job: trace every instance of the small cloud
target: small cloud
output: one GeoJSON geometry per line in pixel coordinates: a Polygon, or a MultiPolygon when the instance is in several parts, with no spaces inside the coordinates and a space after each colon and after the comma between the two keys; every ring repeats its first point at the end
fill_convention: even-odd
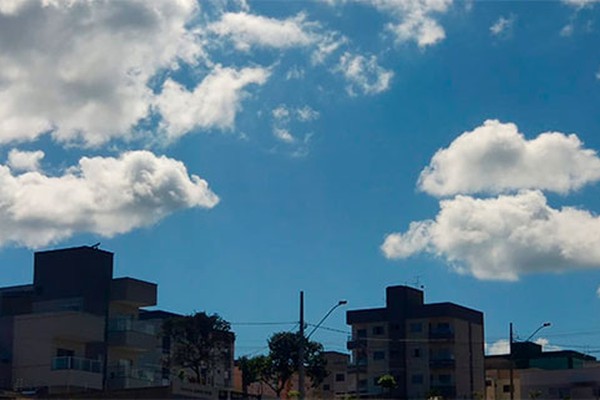
{"type": "Polygon", "coordinates": [[[592,6],[594,4],[599,2],[600,0],[562,0],[563,3],[569,6],[571,6],[577,9],[579,9],[592,6]]]}
{"type": "Polygon", "coordinates": [[[572,36],[572,35],[574,31],[574,25],[571,23],[569,23],[562,28],[560,32],[560,36],[567,37],[572,36]]]}
{"type": "Polygon", "coordinates": [[[346,52],[341,56],[339,64],[336,70],[342,73],[348,83],[347,92],[352,96],[356,96],[357,91],[361,92],[366,95],[373,95],[381,93],[389,89],[394,73],[379,66],[376,56],[367,57],[362,55],[357,55],[346,52]]]}
{"type": "Polygon", "coordinates": [[[500,37],[506,37],[510,35],[512,31],[516,18],[512,15],[507,18],[502,16],[490,27],[490,31],[493,36],[500,37]]]}
{"type": "Polygon", "coordinates": [[[558,351],[562,350],[562,348],[558,346],[550,344],[548,339],[541,337],[537,339],[536,338],[535,343],[542,346],[542,351],[546,352],[547,351],[558,351]]]}
{"type": "Polygon", "coordinates": [[[295,142],[295,139],[289,131],[285,129],[279,128],[274,128],[273,131],[274,136],[278,139],[282,141],[287,143],[291,143],[295,142]]]}
{"type": "Polygon", "coordinates": [[[599,286],[596,291],[597,296],[600,298],[600,286],[599,286]]]}
{"type": "Polygon", "coordinates": [[[306,105],[307,106],[301,107],[303,108],[296,109],[298,120],[303,122],[312,121],[318,119],[320,115],[319,112],[306,105]]]}
{"type": "Polygon", "coordinates": [[[9,153],[7,162],[9,167],[14,171],[38,171],[40,168],[40,162],[44,157],[45,155],[43,151],[20,151],[16,149],[12,149],[9,153]]]}
{"type": "Polygon", "coordinates": [[[278,120],[283,120],[288,119],[290,115],[290,111],[284,106],[286,105],[281,105],[276,108],[272,110],[272,114],[275,119],[278,120]]]}
{"type": "Polygon", "coordinates": [[[288,80],[302,79],[305,75],[305,73],[304,69],[300,68],[297,66],[293,66],[293,67],[289,69],[286,73],[285,79],[288,80]]]}
{"type": "Polygon", "coordinates": [[[600,80],[600,68],[596,73],[595,75],[596,79],[600,80]]]}

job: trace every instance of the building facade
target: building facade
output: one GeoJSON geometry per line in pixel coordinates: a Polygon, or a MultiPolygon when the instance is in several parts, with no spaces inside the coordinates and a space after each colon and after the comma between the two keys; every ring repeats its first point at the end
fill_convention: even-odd
{"type": "MultiPolygon", "coordinates": [[[[19,391],[34,391],[39,394],[72,393],[103,390],[112,391],[170,385],[174,379],[173,368],[163,362],[170,351],[170,340],[162,335],[161,326],[164,319],[180,315],[159,311],[148,312],[142,308],[157,305],[157,284],[128,277],[113,278],[113,254],[95,247],[83,247],[37,252],[34,257],[34,284],[0,288],[0,384],[2,388],[19,391]]],[[[230,377],[233,361],[233,333],[229,353],[210,383],[214,386],[231,386],[230,377]]]]}
{"type": "Polygon", "coordinates": [[[481,312],[451,303],[425,304],[423,291],[405,286],[395,286],[386,288],[386,306],[381,308],[347,311],[347,323],[352,327],[352,334],[347,347],[353,354],[348,373],[354,375],[355,388],[352,392],[361,397],[373,397],[390,396],[397,399],[420,399],[439,396],[445,399],[478,397],[484,395],[484,359],[483,316],[481,312]],[[385,389],[378,385],[378,380],[383,374],[395,377],[396,388],[385,389]]]}

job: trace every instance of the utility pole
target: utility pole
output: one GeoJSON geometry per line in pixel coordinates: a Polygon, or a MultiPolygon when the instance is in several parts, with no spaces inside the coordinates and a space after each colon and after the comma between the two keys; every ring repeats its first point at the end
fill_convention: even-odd
{"type": "Polygon", "coordinates": [[[305,347],[304,338],[304,292],[300,290],[300,300],[299,331],[299,338],[298,361],[298,376],[299,396],[299,400],[305,400],[305,379],[304,356],[305,347]]]}
{"type": "Polygon", "coordinates": [[[510,400],[514,400],[514,366],[513,343],[513,324],[512,321],[509,325],[509,349],[510,355],[509,353],[510,365],[509,375],[510,383],[510,400]]]}

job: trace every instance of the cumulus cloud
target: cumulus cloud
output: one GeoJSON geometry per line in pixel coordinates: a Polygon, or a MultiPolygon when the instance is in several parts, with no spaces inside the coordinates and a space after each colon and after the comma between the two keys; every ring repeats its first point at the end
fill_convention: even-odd
{"type": "Polygon", "coordinates": [[[502,355],[510,353],[510,345],[509,340],[505,339],[501,339],[491,344],[485,343],[485,351],[486,355],[502,355]]]}
{"type": "Polygon", "coordinates": [[[9,153],[7,163],[10,168],[14,171],[35,171],[39,170],[40,166],[40,162],[44,157],[45,155],[43,151],[20,151],[16,149],[12,149],[9,153]]]}
{"type": "Polygon", "coordinates": [[[490,32],[493,36],[500,37],[505,37],[509,35],[512,30],[515,20],[515,16],[506,17],[500,16],[498,20],[490,27],[490,32]]]}
{"type": "Polygon", "coordinates": [[[537,344],[542,346],[542,351],[558,351],[563,350],[562,347],[550,344],[550,342],[547,338],[543,338],[541,337],[533,341],[537,344]]]}
{"type": "Polygon", "coordinates": [[[511,123],[502,123],[496,120],[489,120],[472,131],[463,133],[446,148],[438,150],[431,160],[429,165],[421,172],[418,184],[419,189],[434,196],[448,196],[457,194],[484,193],[498,193],[514,191],[521,189],[539,189],[565,194],[600,180],[600,160],[595,151],[585,148],[577,135],[554,132],[541,133],[536,139],[527,140],[518,130],[516,125],[511,123]]]}
{"type": "Polygon", "coordinates": [[[598,3],[600,0],[562,0],[562,3],[566,4],[566,5],[574,7],[578,9],[593,5],[594,3],[598,3]]]}
{"type": "Polygon", "coordinates": [[[171,139],[177,138],[194,129],[201,128],[208,128],[233,129],[236,113],[241,107],[241,101],[246,95],[244,88],[250,84],[263,85],[267,80],[270,74],[268,69],[260,67],[244,68],[239,70],[217,66],[213,70],[193,91],[189,91],[182,85],[171,79],[167,79],[160,94],[156,100],[156,105],[162,117],[161,128],[171,139]]]}
{"type": "Polygon", "coordinates": [[[17,175],[8,167],[0,166],[0,246],[15,244],[36,247],[44,246],[83,232],[93,233],[108,237],[127,232],[133,229],[153,224],[175,211],[192,207],[213,208],[220,200],[209,188],[206,181],[195,175],[189,175],[183,163],[163,156],[159,157],[147,151],[126,152],[117,158],[107,157],[82,158],[77,165],[69,169],[61,176],[51,176],[38,172],[29,172],[17,175]]]}
{"type": "Polygon", "coordinates": [[[153,96],[149,83],[158,72],[176,68],[179,62],[194,64],[205,55],[197,36],[187,28],[187,24],[199,12],[196,0],[150,2],[143,0],[93,2],[89,1],[13,1],[1,1],[0,14],[0,142],[32,140],[50,131],[56,140],[67,142],[77,141],[89,145],[99,145],[113,138],[129,136],[133,127],[148,115],[153,96]]]}
{"type": "Polygon", "coordinates": [[[385,256],[394,259],[402,259],[421,252],[426,252],[445,260],[458,272],[472,275],[479,279],[492,280],[517,280],[521,275],[536,272],[560,272],[588,268],[600,268],[600,218],[587,211],[569,207],[558,209],[550,208],[542,192],[529,190],[513,195],[502,195],[496,198],[479,199],[461,195],[440,202],[440,210],[435,219],[411,223],[408,230],[403,233],[393,233],[387,236],[382,246],[385,256]]]}
{"type": "Polygon", "coordinates": [[[350,95],[355,96],[359,92],[366,95],[376,95],[389,89],[393,75],[393,72],[378,65],[376,56],[366,57],[367,56],[353,54],[346,52],[341,56],[339,64],[336,70],[341,73],[348,82],[347,91],[350,95]]]}

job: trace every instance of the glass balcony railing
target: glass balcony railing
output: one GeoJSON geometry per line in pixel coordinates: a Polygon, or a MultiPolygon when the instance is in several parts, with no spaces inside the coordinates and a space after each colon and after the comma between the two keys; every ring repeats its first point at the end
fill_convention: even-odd
{"type": "Polygon", "coordinates": [[[108,322],[108,332],[121,332],[130,331],[143,333],[151,335],[156,335],[156,330],[154,326],[144,321],[135,320],[131,318],[111,318],[108,322]]]}
{"type": "Polygon", "coordinates": [[[52,370],[76,370],[89,372],[96,373],[102,373],[102,365],[101,361],[97,360],[78,357],[66,356],[61,357],[56,357],[52,358],[51,366],[52,370]]]}

